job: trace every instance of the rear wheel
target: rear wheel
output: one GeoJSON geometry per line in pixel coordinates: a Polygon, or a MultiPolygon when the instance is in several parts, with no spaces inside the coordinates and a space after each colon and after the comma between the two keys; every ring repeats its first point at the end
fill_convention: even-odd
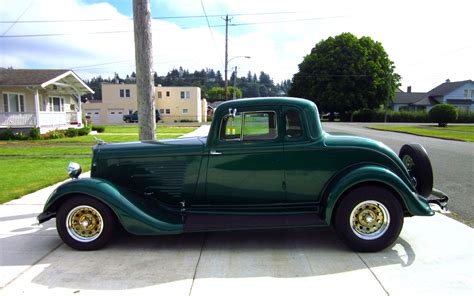
{"type": "Polygon", "coordinates": [[[356,251],[367,252],[373,252],[385,249],[392,244],[398,237],[403,225],[403,211],[401,205],[396,196],[388,190],[382,187],[370,185],[357,188],[345,195],[340,202],[337,208],[333,221],[336,232],[341,239],[351,248],[356,251]]]}
{"type": "Polygon", "coordinates": [[[116,223],[116,219],[114,214],[109,207],[97,200],[88,196],[75,196],[65,201],[59,208],[57,212],[56,224],[59,235],[64,242],[71,247],[78,250],[95,250],[103,248],[113,235],[116,223]]]}
{"type": "Polygon", "coordinates": [[[406,144],[402,146],[399,155],[400,159],[401,159],[411,176],[415,179],[417,192],[422,196],[427,197],[431,194],[433,186],[433,178],[432,167],[429,158],[425,149],[419,144],[406,144]]]}

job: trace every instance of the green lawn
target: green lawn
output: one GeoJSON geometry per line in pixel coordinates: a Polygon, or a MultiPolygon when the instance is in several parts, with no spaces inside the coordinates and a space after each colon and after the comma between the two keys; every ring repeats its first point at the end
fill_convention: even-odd
{"type": "Polygon", "coordinates": [[[379,130],[405,133],[423,136],[463,141],[474,142],[474,126],[449,126],[446,128],[440,128],[436,126],[369,126],[368,128],[379,130]]]}
{"type": "MultiPolygon", "coordinates": [[[[115,126],[107,125],[109,126],[105,126],[105,133],[134,133],[138,134],[138,126],[136,125],[129,126],[125,125],[121,126],[115,126]]],[[[158,135],[162,133],[170,133],[183,134],[188,133],[196,129],[196,127],[167,127],[159,126],[155,129],[158,135]]]]}
{"type": "MultiPolygon", "coordinates": [[[[67,138],[48,140],[26,141],[0,141],[0,167],[2,172],[0,175],[0,204],[30,193],[68,178],[67,171],[67,165],[71,161],[81,164],[84,172],[89,171],[92,151],[91,148],[96,142],[94,136],[107,142],[115,142],[138,141],[138,127],[134,126],[106,126],[106,133],[71,138],[67,138]]],[[[186,133],[193,131],[197,127],[157,127],[157,139],[163,139],[176,138],[186,133]]]]}
{"type": "Polygon", "coordinates": [[[80,163],[84,171],[90,170],[90,157],[74,158],[38,158],[34,159],[8,158],[0,158],[0,167],[5,168],[0,175],[0,203],[3,203],[61,181],[67,179],[67,166],[70,161],[80,163]]]}
{"type": "Polygon", "coordinates": [[[75,155],[88,155],[92,154],[91,146],[67,146],[37,145],[24,146],[22,145],[12,145],[6,146],[4,147],[0,146],[0,156],[29,156],[27,157],[36,156],[44,156],[48,157],[52,156],[75,155]]]}

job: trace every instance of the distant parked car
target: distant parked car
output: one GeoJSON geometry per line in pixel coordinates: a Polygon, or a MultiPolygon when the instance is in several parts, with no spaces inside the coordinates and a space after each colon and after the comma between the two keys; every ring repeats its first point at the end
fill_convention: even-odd
{"type": "MultiPolygon", "coordinates": [[[[130,114],[126,115],[123,116],[123,121],[125,121],[127,123],[138,122],[138,111],[136,111],[130,114]]],[[[156,109],[155,112],[155,119],[157,123],[160,119],[161,121],[161,115],[159,111],[159,110],[156,109]]]]}

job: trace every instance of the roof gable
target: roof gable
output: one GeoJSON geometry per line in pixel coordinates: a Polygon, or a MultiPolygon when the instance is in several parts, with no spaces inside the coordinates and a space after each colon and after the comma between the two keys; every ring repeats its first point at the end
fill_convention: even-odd
{"type": "Polygon", "coordinates": [[[27,86],[40,85],[57,77],[68,72],[70,70],[63,70],[65,69],[57,70],[43,70],[21,69],[0,69],[0,86],[27,86]]]}
{"type": "Polygon", "coordinates": [[[58,69],[39,70],[35,69],[0,69],[0,86],[38,86],[44,88],[52,84],[70,87],[81,94],[90,93],[94,93],[94,91],[77,76],[72,70],[58,69]],[[67,81],[67,85],[63,83],[67,81]]]}
{"type": "Polygon", "coordinates": [[[448,94],[462,86],[467,83],[471,83],[474,81],[470,80],[464,80],[466,81],[451,82],[447,82],[443,83],[440,85],[429,91],[428,94],[429,97],[444,96],[448,94]]]}
{"type": "Polygon", "coordinates": [[[416,102],[419,101],[425,97],[426,97],[427,93],[417,92],[408,92],[410,93],[402,92],[395,92],[395,96],[393,100],[394,105],[395,104],[411,104],[416,102]]]}

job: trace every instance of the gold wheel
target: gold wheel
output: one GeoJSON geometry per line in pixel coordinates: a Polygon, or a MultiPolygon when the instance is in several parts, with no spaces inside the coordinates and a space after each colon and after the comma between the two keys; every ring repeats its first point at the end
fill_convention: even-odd
{"type": "Polygon", "coordinates": [[[386,231],[390,223],[390,218],[389,213],[386,207],[381,203],[377,201],[372,200],[368,200],[360,203],[356,206],[354,208],[350,216],[350,222],[351,228],[355,235],[365,240],[373,240],[378,238],[382,236],[386,231]]]}
{"type": "Polygon", "coordinates": [[[89,242],[93,241],[99,237],[102,232],[103,228],[103,221],[102,217],[99,212],[94,208],[90,206],[84,205],[80,205],[70,210],[67,216],[66,221],[66,227],[69,235],[75,240],[81,242],[89,242]]]}

